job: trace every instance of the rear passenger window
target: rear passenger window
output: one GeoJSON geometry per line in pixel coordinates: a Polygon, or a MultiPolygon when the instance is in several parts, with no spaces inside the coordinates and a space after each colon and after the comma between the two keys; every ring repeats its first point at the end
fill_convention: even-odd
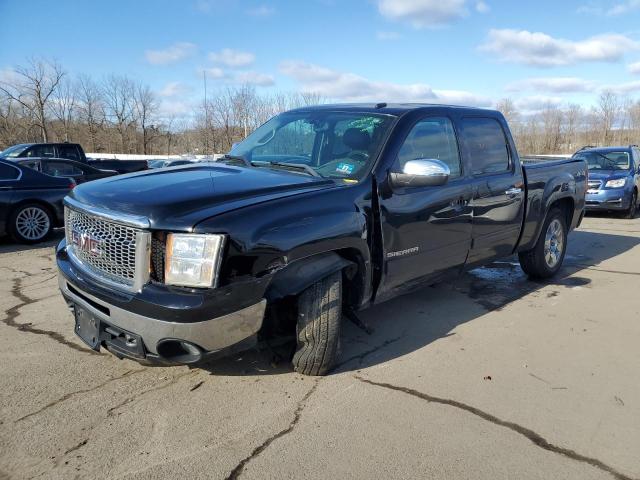
{"type": "Polygon", "coordinates": [[[0,180],[15,180],[19,177],[20,171],[16,168],[12,166],[2,163],[0,163],[0,180]]]}
{"type": "Polygon", "coordinates": [[[49,175],[62,177],[66,177],[76,175],[81,175],[83,172],[78,168],[68,163],[62,162],[46,162],[43,167],[43,172],[49,175]]]}
{"type": "Polygon", "coordinates": [[[500,124],[497,120],[490,118],[464,118],[462,121],[462,135],[470,156],[473,175],[479,175],[504,172],[510,170],[511,165],[508,144],[505,134],[500,124]]]}
{"type": "Polygon", "coordinates": [[[451,179],[461,176],[461,166],[456,137],[451,121],[447,118],[441,117],[432,117],[420,121],[414,126],[403,143],[398,155],[399,168],[401,171],[407,161],[421,159],[427,160],[434,159],[440,160],[449,166],[451,179]]]}
{"type": "Polygon", "coordinates": [[[79,161],[80,158],[77,147],[74,145],[62,145],[58,146],[58,154],[60,158],[68,159],[73,160],[79,161]]]}

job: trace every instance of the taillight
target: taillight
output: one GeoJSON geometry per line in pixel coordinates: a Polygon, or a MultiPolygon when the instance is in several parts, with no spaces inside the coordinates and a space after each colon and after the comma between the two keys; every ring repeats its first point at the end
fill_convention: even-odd
{"type": "Polygon", "coordinates": [[[72,180],[69,184],[68,188],[71,190],[73,190],[75,188],[77,184],[73,181],[72,180]]]}

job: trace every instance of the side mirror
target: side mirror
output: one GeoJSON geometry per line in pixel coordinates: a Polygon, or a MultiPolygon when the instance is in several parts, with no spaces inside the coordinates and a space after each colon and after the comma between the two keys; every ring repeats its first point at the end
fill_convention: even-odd
{"type": "Polygon", "coordinates": [[[418,159],[407,161],[404,166],[402,173],[390,173],[390,182],[393,187],[412,187],[439,186],[443,185],[448,181],[450,174],[449,166],[437,159],[418,159]]]}

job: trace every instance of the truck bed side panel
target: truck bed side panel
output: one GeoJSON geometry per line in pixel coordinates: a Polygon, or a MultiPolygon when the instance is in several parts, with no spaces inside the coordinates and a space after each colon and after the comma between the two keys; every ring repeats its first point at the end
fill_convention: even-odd
{"type": "Polygon", "coordinates": [[[534,246],[538,238],[547,213],[552,204],[565,198],[570,199],[573,206],[570,229],[576,228],[580,221],[584,210],[587,181],[587,166],[583,160],[569,160],[531,163],[527,162],[523,163],[527,192],[527,202],[522,234],[517,251],[529,250],[534,246]]]}

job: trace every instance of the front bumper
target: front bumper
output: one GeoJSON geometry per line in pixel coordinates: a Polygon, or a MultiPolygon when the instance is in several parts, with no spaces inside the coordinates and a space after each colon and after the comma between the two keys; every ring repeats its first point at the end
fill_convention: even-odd
{"type": "Polygon", "coordinates": [[[613,189],[605,189],[599,190],[593,193],[587,193],[585,199],[585,206],[586,210],[594,211],[595,210],[628,210],[630,205],[631,192],[621,188],[617,188],[613,189]]]}
{"type": "MultiPolygon", "coordinates": [[[[213,309],[207,304],[208,317],[201,318],[204,312],[201,308],[190,308],[186,298],[175,322],[168,319],[169,314],[157,315],[148,315],[155,309],[146,309],[144,314],[133,311],[134,304],[138,309],[140,301],[133,296],[124,296],[113,293],[113,301],[107,295],[100,293],[99,286],[92,283],[90,277],[85,277],[63,252],[64,247],[58,250],[58,282],[62,294],[70,305],[74,307],[79,306],[108,327],[115,327],[116,331],[132,334],[140,338],[143,344],[141,351],[142,355],[123,349],[120,342],[112,341],[108,334],[100,344],[120,355],[140,360],[155,361],[166,363],[191,363],[211,354],[229,348],[255,336],[262,326],[266,305],[265,298],[259,298],[232,311],[226,306],[224,310],[213,309]],[[165,347],[172,341],[186,342],[196,348],[198,354],[190,356],[176,354],[174,349],[165,347]]],[[[167,292],[166,299],[175,305],[175,292],[171,293],[167,292]]],[[[167,310],[166,306],[156,305],[156,310],[161,307],[167,310]]],[[[178,314],[173,311],[172,317],[178,314]]]]}

